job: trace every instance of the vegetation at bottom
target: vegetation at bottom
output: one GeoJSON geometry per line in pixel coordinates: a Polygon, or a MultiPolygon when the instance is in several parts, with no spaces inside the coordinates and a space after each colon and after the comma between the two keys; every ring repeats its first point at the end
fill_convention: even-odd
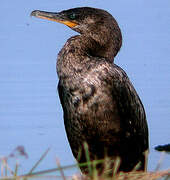
{"type": "Polygon", "coordinates": [[[107,157],[103,160],[90,161],[89,155],[88,153],[88,149],[86,146],[86,157],[87,161],[86,163],[76,164],[65,166],[61,166],[59,161],[56,158],[56,167],[52,169],[48,169],[41,171],[36,171],[37,168],[49,152],[49,149],[47,149],[37,162],[32,166],[31,170],[27,171],[29,172],[20,176],[18,172],[20,165],[16,162],[15,169],[11,169],[11,168],[8,163],[9,159],[13,157],[24,156],[25,158],[29,158],[23,146],[18,146],[13,152],[6,157],[0,157],[0,174],[1,172],[0,180],[38,180],[42,179],[47,180],[60,179],[65,180],[69,179],[78,180],[155,180],[157,179],[170,180],[170,167],[169,169],[160,171],[161,164],[163,163],[161,158],[157,165],[154,172],[142,172],[136,171],[137,167],[132,171],[128,173],[122,173],[124,172],[117,173],[118,168],[119,168],[120,161],[121,160],[117,159],[113,169],[109,169],[109,165],[110,161],[107,157]],[[78,168],[78,166],[81,167],[87,167],[89,174],[85,176],[80,173],[72,175],[73,176],[66,176],[65,173],[66,170],[74,168],[78,168]],[[100,163],[104,164],[104,170],[99,176],[96,167],[100,163]],[[112,176],[107,176],[109,175],[111,171],[112,176]],[[54,175],[58,173],[60,173],[60,175],[54,175]]]}

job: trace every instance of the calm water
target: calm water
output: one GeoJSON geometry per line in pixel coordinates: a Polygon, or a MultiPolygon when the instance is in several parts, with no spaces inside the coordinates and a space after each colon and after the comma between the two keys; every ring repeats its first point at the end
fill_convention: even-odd
{"type": "MultiPolygon", "coordinates": [[[[18,158],[21,165],[20,173],[26,173],[40,157],[49,146],[51,149],[44,161],[42,162],[37,170],[41,170],[56,167],[56,158],[59,159],[62,165],[73,164],[75,161],[72,155],[66,136],[63,123],[62,111],[58,96],[56,89],[58,81],[56,73],[56,60],[57,54],[68,38],[76,33],[63,25],[28,17],[30,12],[35,9],[39,9],[51,11],[58,11],[72,7],[81,6],[93,6],[106,9],[116,17],[122,30],[123,36],[123,46],[115,61],[119,65],[126,71],[134,85],[141,98],[146,110],[150,134],[150,145],[149,170],[154,170],[160,157],[160,153],[154,151],[154,145],[170,143],[170,54],[169,50],[170,44],[170,0],[161,1],[155,0],[146,0],[138,1],[134,0],[114,2],[104,1],[103,2],[86,0],[86,3],[70,1],[69,4],[60,0],[56,2],[50,1],[33,1],[25,2],[17,0],[14,2],[7,0],[1,0],[0,15],[1,20],[0,35],[0,140],[1,144],[0,152],[0,156],[6,156],[12,152],[18,145],[24,146],[29,158],[18,158]]],[[[170,168],[170,156],[167,155],[162,165],[162,169],[170,168]]],[[[17,159],[10,159],[9,163],[13,166],[17,159]]],[[[74,171],[68,171],[67,174],[72,174],[74,171]]]]}

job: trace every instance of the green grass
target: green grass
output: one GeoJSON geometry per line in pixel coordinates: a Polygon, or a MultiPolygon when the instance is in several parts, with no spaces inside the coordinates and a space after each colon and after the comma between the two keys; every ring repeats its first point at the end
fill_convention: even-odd
{"type": "Polygon", "coordinates": [[[16,163],[14,170],[13,170],[9,167],[8,162],[9,158],[12,157],[16,156],[16,152],[17,152],[17,156],[23,156],[27,158],[27,154],[24,149],[23,147],[18,147],[7,157],[1,157],[0,160],[0,165],[1,175],[0,180],[36,180],[44,179],[47,180],[60,179],[65,180],[69,179],[80,180],[112,180],[155,180],[161,178],[165,179],[166,180],[170,179],[170,169],[161,171],[159,171],[162,162],[160,161],[157,166],[155,172],[139,172],[134,169],[132,172],[126,173],[117,173],[118,168],[119,168],[120,161],[118,158],[112,170],[110,170],[108,165],[109,163],[109,159],[107,158],[103,160],[91,161],[89,155],[88,151],[88,147],[85,143],[85,147],[86,157],[87,163],[76,164],[65,166],[61,166],[59,160],[56,159],[56,167],[52,169],[49,169],[41,171],[36,171],[37,168],[46,156],[49,151],[49,149],[47,149],[37,162],[32,166],[31,170],[29,170],[27,174],[19,175],[18,172],[19,166],[17,162],[16,163]],[[76,168],[78,168],[78,166],[83,167],[87,167],[88,171],[88,176],[86,176],[79,174],[73,175],[69,177],[65,175],[65,171],[69,169],[76,168]],[[105,170],[100,176],[98,175],[96,167],[98,163],[104,163],[105,165],[105,170]],[[112,171],[113,176],[111,177],[107,176],[108,171],[112,171]],[[59,173],[61,174],[59,176],[55,175],[55,174],[59,173]],[[54,174],[53,176],[51,173],[54,174]]]}

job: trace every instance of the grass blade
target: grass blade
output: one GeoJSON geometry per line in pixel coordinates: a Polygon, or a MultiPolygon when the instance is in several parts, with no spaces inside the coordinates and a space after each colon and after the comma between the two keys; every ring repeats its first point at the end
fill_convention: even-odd
{"type": "Polygon", "coordinates": [[[36,168],[45,157],[49,151],[50,149],[49,147],[40,158],[32,168],[29,172],[28,174],[31,174],[36,168]]]}

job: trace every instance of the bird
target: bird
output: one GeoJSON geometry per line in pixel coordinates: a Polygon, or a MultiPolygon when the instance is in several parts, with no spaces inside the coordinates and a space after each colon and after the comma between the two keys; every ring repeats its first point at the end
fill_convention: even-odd
{"type": "MultiPolygon", "coordinates": [[[[64,123],[67,136],[72,152],[79,164],[84,163],[89,159],[92,161],[108,158],[114,167],[117,157],[121,160],[117,172],[130,172],[138,165],[137,171],[145,171],[147,162],[145,154],[149,148],[149,142],[148,138],[149,134],[145,111],[144,107],[135,89],[124,70],[113,62],[122,45],[122,34],[119,25],[113,16],[108,12],[104,10],[91,7],[78,7],[58,12],[50,12],[39,10],[32,11],[31,16],[61,23],[67,26],[79,34],[69,38],[58,54],[56,67],[59,80],[58,87],[58,92],[63,110],[64,123]],[[86,150],[88,149],[88,158],[87,157],[86,150]]],[[[104,165],[96,165],[99,174],[104,172],[104,165]]],[[[83,174],[90,173],[87,167],[79,166],[83,174]]]]}
{"type": "Polygon", "coordinates": [[[161,145],[156,146],[155,149],[155,150],[159,151],[163,151],[169,153],[170,153],[170,142],[169,144],[161,145]]]}

